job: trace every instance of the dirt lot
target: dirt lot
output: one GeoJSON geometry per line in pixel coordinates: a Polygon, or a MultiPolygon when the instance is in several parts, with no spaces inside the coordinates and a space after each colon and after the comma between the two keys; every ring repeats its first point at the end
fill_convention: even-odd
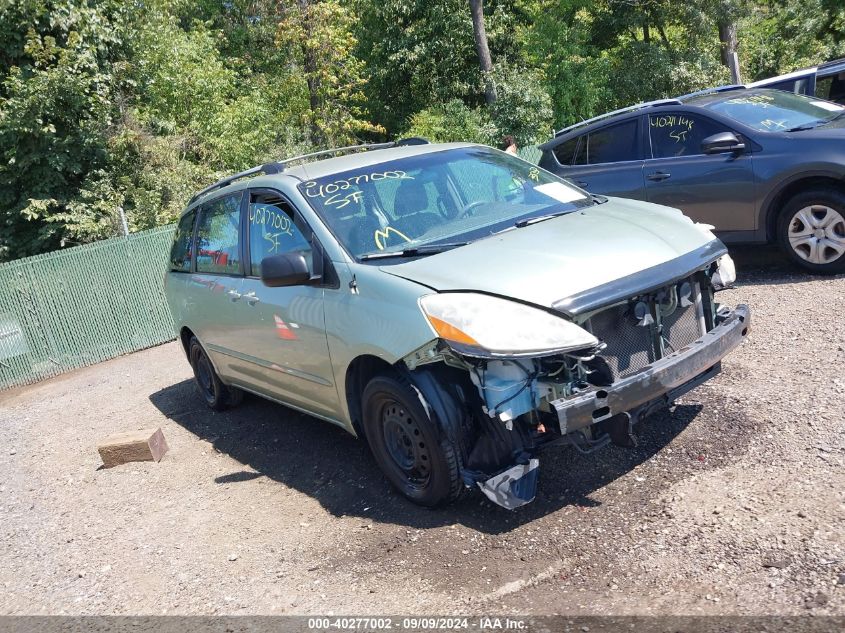
{"type": "Polygon", "coordinates": [[[845,278],[817,279],[797,273],[769,250],[749,250],[740,253],[741,285],[719,296],[722,302],[751,304],[754,324],[751,338],[725,362],[721,376],[683,398],[674,411],[656,415],[642,424],[639,449],[611,448],[587,458],[567,448],[542,455],[540,493],[534,504],[512,514],[474,495],[457,505],[432,512],[414,507],[392,492],[362,444],[335,427],[254,398],[233,412],[213,414],[194,395],[187,362],[175,342],[21,389],[0,393],[0,614],[474,613],[671,614],[845,614],[845,278]],[[95,443],[115,431],[161,426],[171,449],[163,461],[101,470],[95,443]]]}

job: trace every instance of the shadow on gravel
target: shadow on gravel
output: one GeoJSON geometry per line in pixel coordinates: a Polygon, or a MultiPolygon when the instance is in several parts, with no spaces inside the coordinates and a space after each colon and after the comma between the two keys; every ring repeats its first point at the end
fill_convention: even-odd
{"type": "MultiPolygon", "coordinates": [[[[585,509],[600,505],[591,495],[660,451],[689,425],[701,411],[701,405],[679,405],[671,412],[660,412],[643,421],[638,429],[640,442],[636,449],[608,447],[593,455],[582,455],[567,447],[550,448],[540,455],[541,473],[538,494],[534,502],[512,513],[489,502],[477,491],[456,503],[440,509],[430,510],[415,506],[396,493],[381,474],[371,456],[365,442],[357,440],[340,428],[259,398],[247,396],[241,406],[231,411],[216,413],[206,408],[195,391],[193,382],[188,379],[150,395],[150,400],[162,413],[198,437],[211,443],[216,450],[225,453],[250,469],[215,478],[216,483],[237,484],[263,475],[315,498],[333,515],[359,516],[372,521],[416,528],[428,528],[458,523],[489,534],[502,533],[568,506],[577,506],[585,509]]],[[[657,491],[649,485],[648,495],[653,496],[657,491]]]]}
{"type": "MultiPolygon", "coordinates": [[[[823,279],[830,279],[831,277],[811,274],[790,261],[775,245],[765,246],[729,246],[729,251],[736,264],[738,276],[738,285],[760,285],[801,283],[823,279]]],[[[840,275],[832,278],[844,277],[840,275]]]]}

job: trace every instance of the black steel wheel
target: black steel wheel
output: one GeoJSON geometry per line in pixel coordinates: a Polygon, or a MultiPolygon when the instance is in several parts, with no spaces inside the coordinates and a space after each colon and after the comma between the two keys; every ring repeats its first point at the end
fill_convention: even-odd
{"type": "Polygon", "coordinates": [[[377,463],[392,485],[411,501],[426,506],[433,506],[456,499],[463,490],[456,447],[440,431],[436,422],[423,407],[417,394],[405,380],[391,376],[379,376],[370,381],[363,393],[363,422],[365,434],[377,463]]]}
{"type": "Polygon", "coordinates": [[[192,337],[189,344],[189,360],[194,373],[197,390],[209,407],[216,411],[220,411],[239,404],[243,397],[243,392],[236,388],[227,386],[222,383],[205,351],[196,337],[192,337]]]}

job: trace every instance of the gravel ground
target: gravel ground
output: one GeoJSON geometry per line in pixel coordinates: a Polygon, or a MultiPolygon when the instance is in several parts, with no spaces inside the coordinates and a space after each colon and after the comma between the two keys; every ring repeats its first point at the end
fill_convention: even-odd
{"type": "Polygon", "coordinates": [[[737,289],[720,294],[721,302],[751,304],[754,330],[745,344],[725,361],[722,375],[683,398],[673,411],[655,415],[641,424],[638,449],[609,448],[589,458],[562,447],[542,455],[540,494],[533,504],[511,514],[475,496],[436,512],[417,508],[393,493],[362,444],[335,427],[252,397],[234,412],[209,412],[194,393],[188,364],[175,342],[0,395],[0,558],[0,614],[489,613],[552,614],[845,614],[845,374],[845,277],[820,279],[799,274],[768,248],[738,251],[741,281],[737,289]],[[162,461],[101,469],[95,443],[115,431],[161,426],[171,449],[162,461]]]}

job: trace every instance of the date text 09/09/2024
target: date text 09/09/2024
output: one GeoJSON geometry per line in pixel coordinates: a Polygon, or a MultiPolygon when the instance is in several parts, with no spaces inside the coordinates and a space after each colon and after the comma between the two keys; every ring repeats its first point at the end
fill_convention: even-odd
{"type": "Polygon", "coordinates": [[[381,617],[319,617],[308,619],[308,630],[365,630],[370,631],[394,629],[415,631],[420,630],[476,630],[480,631],[497,630],[525,630],[529,627],[527,621],[519,618],[497,617],[405,617],[401,618],[381,617]]]}

